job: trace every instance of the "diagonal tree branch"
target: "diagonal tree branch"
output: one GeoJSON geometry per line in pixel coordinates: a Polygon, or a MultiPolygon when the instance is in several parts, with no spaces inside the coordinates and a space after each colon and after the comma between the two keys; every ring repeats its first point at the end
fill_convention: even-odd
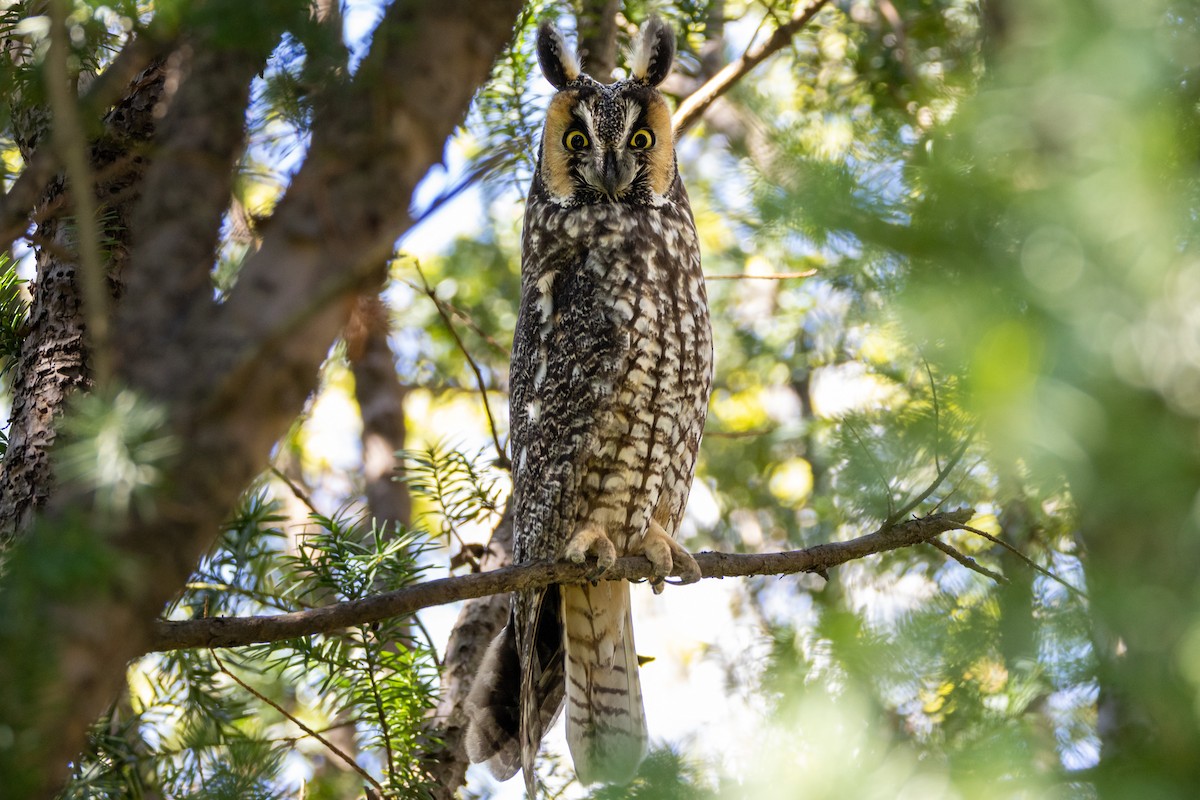
{"type": "Polygon", "coordinates": [[[621,0],[576,0],[574,4],[576,12],[577,28],[579,35],[577,46],[585,71],[601,83],[610,83],[616,66],[618,25],[616,17],[621,8],[621,0]]]}
{"type": "Polygon", "coordinates": [[[132,224],[136,246],[128,272],[118,328],[121,351],[138,355],[124,360],[123,379],[142,387],[149,382],[143,372],[159,373],[166,364],[178,364],[183,332],[190,318],[212,314],[213,304],[211,270],[223,217],[229,207],[236,168],[246,142],[245,115],[252,79],[262,70],[282,28],[261,31],[239,47],[220,46],[211,35],[188,36],[170,64],[170,81],[178,87],[159,126],[153,162],[146,175],[132,224]]]}
{"type": "Polygon", "coordinates": [[[365,781],[371,784],[382,797],[386,796],[383,786],[354,759],[323,736],[274,701],[253,688],[230,670],[214,650],[209,650],[220,671],[261,702],[269,706],[282,716],[294,724],[321,744],[351,769],[361,775],[365,781]]]}
{"type": "Polygon", "coordinates": [[[422,281],[423,291],[433,302],[444,324],[475,376],[478,390],[488,423],[497,458],[497,463],[503,468],[507,469],[511,466],[500,439],[495,419],[487,395],[487,386],[480,368],[463,341],[443,305],[437,297],[436,291],[428,282],[418,263],[416,269],[422,281]]]}
{"type": "Polygon", "coordinates": [[[950,545],[936,539],[931,539],[928,543],[967,569],[983,575],[1002,585],[1007,585],[1011,582],[1003,575],[981,565],[974,559],[964,554],[950,545]]]}
{"type": "MultiPolygon", "coordinates": [[[[577,583],[586,581],[591,566],[560,562],[538,562],[481,573],[435,580],[376,596],[314,609],[272,616],[174,621],[159,620],[155,625],[151,649],[156,651],[196,647],[234,647],[335,631],[353,625],[368,624],[392,617],[410,614],[425,607],[501,593],[538,588],[555,583],[577,583]]],[[[754,575],[785,575],[803,572],[821,572],[857,558],[927,542],[942,533],[962,528],[974,515],[973,509],[961,509],[902,522],[845,542],[826,543],[795,551],[761,554],[698,553],[695,557],[704,578],[744,577],[754,575]]],[[[643,557],[620,558],[605,577],[611,580],[640,580],[652,577],[651,564],[643,557]]]]}
{"type": "Polygon", "coordinates": [[[396,454],[406,448],[407,426],[404,409],[404,400],[407,390],[398,377],[394,355],[389,340],[390,327],[388,309],[380,294],[365,294],[358,299],[355,310],[343,334],[362,423],[361,443],[364,490],[370,515],[380,524],[392,529],[397,525],[406,526],[410,524],[412,500],[406,483],[402,479],[404,463],[396,454]]]}
{"type": "Polygon", "coordinates": [[[772,55],[787,46],[795,35],[827,4],[829,0],[811,0],[805,5],[801,6],[789,20],[777,28],[769,38],[750,48],[739,58],[729,64],[681,102],[672,119],[674,129],[677,137],[693,125],[714,102],[757,66],[772,55]]]}

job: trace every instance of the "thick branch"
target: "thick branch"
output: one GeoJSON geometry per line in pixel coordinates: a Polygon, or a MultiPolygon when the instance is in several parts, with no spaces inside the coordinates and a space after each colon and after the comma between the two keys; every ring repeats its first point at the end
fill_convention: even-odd
{"type": "Polygon", "coordinates": [[[152,165],[147,172],[132,224],[136,246],[127,277],[125,300],[120,308],[119,343],[124,353],[135,353],[137,358],[125,358],[122,377],[132,385],[145,386],[153,381],[145,375],[195,368],[189,360],[178,358],[188,319],[211,311],[213,253],[218,245],[223,216],[229,207],[236,167],[245,143],[245,117],[252,79],[263,68],[279,32],[263,32],[241,48],[222,47],[209,36],[190,36],[170,63],[170,81],[178,86],[159,127],[152,165]]]}
{"type": "Polygon", "coordinates": [[[378,523],[408,525],[411,517],[411,499],[407,484],[400,479],[405,464],[396,454],[406,448],[407,426],[404,409],[405,387],[398,378],[394,355],[389,342],[390,327],[387,308],[379,293],[361,295],[344,333],[349,363],[355,379],[355,396],[359,406],[363,429],[361,437],[364,489],[370,514],[378,523]]]}
{"type": "MultiPolygon", "coordinates": [[[[72,250],[70,227],[59,218],[66,194],[61,181],[54,181],[39,209],[37,275],[25,334],[10,387],[13,401],[9,427],[8,446],[0,473],[0,545],[26,527],[31,514],[46,503],[54,486],[49,454],[56,437],[56,421],[71,394],[90,383],[85,327],[73,259],[61,255],[72,250]]],[[[153,59],[124,86],[126,92],[105,115],[103,134],[91,141],[90,170],[98,180],[94,191],[102,203],[110,288],[115,294],[131,248],[128,223],[148,161],[143,151],[156,126],[155,112],[164,94],[165,70],[161,59],[153,59]]],[[[93,85],[89,96],[124,76],[130,63],[143,63],[127,49],[93,85]]],[[[58,163],[48,142],[37,149],[19,183],[44,155],[52,166],[58,163]]],[[[48,138],[43,131],[29,130],[20,134],[33,142],[48,138]]],[[[84,125],[89,117],[80,115],[84,125]]]]}
{"type": "MultiPolygon", "coordinates": [[[[271,616],[156,622],[151,649],[157,651],[196,647],[234,647],[324,633],[413,613],[422,608],[499,593],[539,588],[556,583],[584,583],[590,567],[564,562],[538,562],[489,572],[435,580],[376,596],[315,609],[271,616]]],[[[975,515],[972,509],[962,509],[907,521],[849,541],[828,543],[789,552],[758,554],[699,553],[695,556],[704,578],[744,577],[754,575],[783,575],[805,572],[820,572],[858,558],[925,542],[944,532],[959,529],[975,515]]],[[[638,580],[651,578],[651,565],[644,557],[628,557],[619,559],[605,577],[612,580],[638,580]]]]}
{"type": "Polygon", "coordinates": [[[697,90],[682,101],[674,114],[673,125],[677,136],[696,122],[709,106],[747,74],[769,57],[789,44],[794,36],[827,4],[828,0],[813,0],[799,10],[785,23],[776,29],[768,39],[751,48],[738,59],[733,61],[697,90]]]}
{"type": "Polygon", "coordinates": [[[89,341],[93,379],[104,386],[111,375],[111,350],[109,340],[109,312],[110,300],[104,279],[99,229],[96,221],[97,201],[92,189],[93,177],[88,155],[88,142],[80,120],[77,98],[70,72],[70,50],[66,3],[62,0],[49,3],[51,24],[50,49],[45,64],[46,88],[53,121],[52,130],[54,146],[63,164],[68,184],[72,188],[73,225],[76,242],[76,280],[83,303],[83,313],[89,341]]]}

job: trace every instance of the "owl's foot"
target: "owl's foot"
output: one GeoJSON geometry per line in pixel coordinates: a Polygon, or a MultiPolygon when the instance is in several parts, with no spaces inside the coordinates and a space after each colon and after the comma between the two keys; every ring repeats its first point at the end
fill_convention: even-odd
{"type": "Polygon", "coordinates": [[[590,580],[595,581],[612,567],[616,559],[615,546],[604,531],[597,527],[587,525],[578,530],[569,541],[564,551],[564,558],[578,565],[584,563],[589,555],[596,556],[596,568],[586,576],[590,580]]]}
{"type": "Polygon", "coordinates": [[[651,581],[653,590],[656,594],[663,592],[664,579],[678,569],[680,584],[696,583],[702,576],[701,571],[693,556],[671,537],[657,521],[651,520],[643,542],[643,553],[652,564],[654,576],[651,581]]]}

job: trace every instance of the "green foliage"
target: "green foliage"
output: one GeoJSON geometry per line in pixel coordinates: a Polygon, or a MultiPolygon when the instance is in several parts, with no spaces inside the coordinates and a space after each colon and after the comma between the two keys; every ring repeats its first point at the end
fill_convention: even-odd
{"type": "Polygon", "coordinates": [[[6,374],[15,366],[24,334],[24,328],[28,314],[28,305],[22,288],[25,282],[17,274],[16,265],[8,255],[0,254],[0,377],[6,374]]]}
{"type": "MultiPolygon", "coordinates": [[[[383,762],[385,785],[400,797],[417,796],[426,789],[428,779],[419,765],[430,739],[421,733],[425,718],[433,703],[434,673],[430,650],[418,644],[412,634],[410,620],[394,618],[319,640],[317,636],[291,643],[291,652],[270,649],[263,657],[293,674],[321,675],[320,690],[328,702],[356,712],[359,745],[378,754],[383,762]]],[[[420,537],[401,531],[387,531],[347,519],[314,517],[320,528],[299,538],[296,556],[291,559],[293,574],[304,586],[300,596],[320,595],[326,600],[350,600],[407,586],[419,578],[423,570],[419,563],[425,549],[420,537]]]]}
{"type": "Polygon", "coordinates": [[[556,18],[560,7],[545,2],[533,2],[526,5],[518,19],[512,43],[498,59],[491,76],[476,98],[467,129],[480,134],[475,165],[502,182],[502,188],[522,190],[528,185],[536,159],[536,150],[540,128],[536,118],[534,87],[544,88],[539,84],[540,72],[533,54],[533,44],[537,26],[543,20],[556,18]]]}
{"type": "Polygon", "coordinates": [[[502,472],[494,465],[494,452],[484,448],[471,455],[458,450],[449,450],[440,445],[432,445],[425,450],[412,450],[402,453],[407,466],[405,480],[411,490],[430,504],[430,514],[436,518],[439,532],[448,541],[459,537],[459,529],[465,524],[497,519],[502,510],[502,472]]]}
{"type": "MultiPolygon", "coordinates": [[[[89,753],[78,763],[66,797],[144,797],[157,787],[165,796],[198,800],[294,797],[284,774],[285,759],[299,752],[347,768],[295,722],[302,719],[319,733],[349,726],[361,769],[375,773],[392,798],[419,797],[428,787],[421,760],[432,740],[421,731],[433,701],[434,669],[432,651],[414,637],[410,619],[392,619],[338,633],[220,653],[183,649],[145,657],[131,671],[131,707],[113,713],[92,731],[89,753]]],[[[402,530],[387,530],[347,516],[314,517],[304,533],[279,524],[285,520],[263,486],[246,494],[216,548],[201,565],[171,613],[197,617],[297,609],[399,588],[419,579],[426,550],[422,536],[402,530]]],[[[347,776],[329,768],[309,782],[310,797],[345,790],[347,776]]]]}
{"type": "Polygon", "coordinates": [[[79,395],[61,424],[62,438],[55,453],[64,492],[88,496],[101,520],[110,523],[133,510],[147,512],[152,492],[158,487],[164,464],[178,453],[175,441],[168,431],[165,410],[127,390],[79,395]]]}
{"type": "Polygon", "coordinates": [[[696,765],[689,762],[684,754],[669,747],[660,747],[649,752],[639,768],[638,773],[628,786],[608,786],[593,791],[589,796],[591,800],[716,800],[720,795],[703,780],[696,765]]]}

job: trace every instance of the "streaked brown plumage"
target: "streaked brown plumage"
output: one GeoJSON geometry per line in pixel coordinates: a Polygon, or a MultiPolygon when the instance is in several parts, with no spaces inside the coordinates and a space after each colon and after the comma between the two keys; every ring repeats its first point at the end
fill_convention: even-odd
{"type": "MultiPolygon", "coordinates": [[[[684,580],[699,579],[695,560],[674,541],[686,504],[706,413],[712,374],[712,342],[697,238],[687,196],[677,171],[669,110],[656,87],[667,76],[674,54],[673,34],[665,24],[653,19],[644,26],[629,65],[630,79],[605,86],[582,74],[557,30],[546,24],[538,32],[538,57],[545,75],[558,91],[548,109],[538,166],[528,197],[523,238],[522,299],[512,355],[510,403],[516,562],[596,556],[601,570],[621,555],[645,554],[661,577],[680,567],[684,580]]],[[[568,741],[580,782],[628,782],[643,758],[647,738],[626,582],[600,582],[593,586],[565,586],[515,594],[510,623],[490,647],[468,702],[467,750],[472,761],[485,761],[502,780],[523,767],[531,797],[536,783],[532,767],[541,738],[566,700],[568,741]]]]}

